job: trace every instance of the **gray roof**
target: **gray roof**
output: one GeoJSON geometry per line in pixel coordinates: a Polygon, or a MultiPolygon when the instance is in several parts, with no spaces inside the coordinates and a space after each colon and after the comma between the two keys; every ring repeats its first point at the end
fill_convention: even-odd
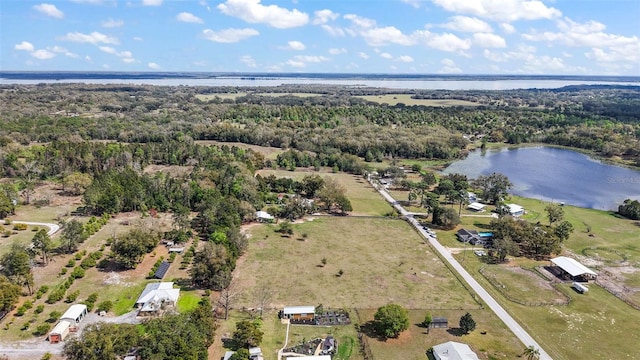
{"type": "Polygon", "coordinates": [[[568,257],[561,256],[550,260],[551,262],[560,267],[572,276],[577,276],[587,274],[594,275],[592,276],[597,276],[597,273],[593,271],[577,261],[573,259],[568,257]]]}

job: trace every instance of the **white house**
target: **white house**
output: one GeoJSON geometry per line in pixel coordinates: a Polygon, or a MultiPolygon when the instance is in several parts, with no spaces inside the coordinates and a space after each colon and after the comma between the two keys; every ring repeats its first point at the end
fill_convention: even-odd
{"type": "Polygon", "coordinates": [[[508,211],[511,216],[518,217],[524,215],[524,209],[522,206],[515,204],[507,204],[506,207],[508,211]]]}
{"type": "Polygon", "coordinates": [[[157,282],[148,284],[147,285],[139,297],[136,301],[136,306],[139,310],[139,315],[150,315],[158,312],[167,306],[175,306],[179,297],[180,289],[173,289],[173,282],[157,282]]]}
{"type": "Polygon", "coordinates": [[[445,343],[433,346],[433,354],[436,360],[479,360],[478,356],[472,351],[470,347],[466,344],[450,341],[445,343]]]}

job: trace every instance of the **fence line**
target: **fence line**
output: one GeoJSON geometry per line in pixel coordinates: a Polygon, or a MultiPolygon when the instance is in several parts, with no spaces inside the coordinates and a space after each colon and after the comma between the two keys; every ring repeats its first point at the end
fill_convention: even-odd
{"type": "MultiPolygon", "coordinates": [[[[499,292],[508,300],[521,305],[528,306],[537,306],[560,305],[568,305],[572,299],[564,291],[559,291],[566,299],[561,302],[554,301],[550,302],[529,302],[514,298],[511,295],[504,291],[503,285],[496,279],[489,275],[485,274],[485,268],[484,266],[478,270],[481,275],[499,292]]],[[[558,288],[554,286],[554,288],[558,288]]]]}

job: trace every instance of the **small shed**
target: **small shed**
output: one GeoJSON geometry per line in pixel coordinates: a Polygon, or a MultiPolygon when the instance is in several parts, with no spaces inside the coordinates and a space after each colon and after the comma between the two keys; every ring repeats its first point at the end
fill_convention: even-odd
{"type": "Polygon", "coordinates": [[[432,328],[448,328],[448,322],[447,318],[441,317],[434,317],[431,322],[429,327],[432,328]]]}
{"type": "Polygon", "coordinates": [[[566,276],[570,277],[571,280],[586,280],[586,281],[597,278],[597,273],[572,258],[562,256],[551,259],[551,263],[561,269],[563,273],[566,276]]]}
{"type": "Polygon", "coordinates": [[[290,306],[288,307],[284,307],[283,312],[283,318],[294,320],[313,320],[315,317],[315,306],[290,306]]]}
{"type": "Polygon", "coordinates": [[[48,339],[50,343],[54,344],[63,341],[68,334],[69,334],[70,330],[71,323],[65,320],[66,321],[60,321],[53,329],[49,334],[48,339]]]}
{"type": "Polygon", "coordinates": [[[263,211],[257,211],[255,214],[256,219],[260,222],[271,222],[274,220],[274,216],[273,216],[267,212],[263,211]]]}
{"type": "Polygon", "coordinates": [[[474,211],[479,211],[477,212],[484,211],[485,205],[478,202],[472,202],[466,207],[474,211]]]}
{"type": "Polygon", "coordinates": [[[184,251],[184,247],[170,247],[168,250],[169,253],[175,253],[182,254],[184,251]]]}
{"type": "Polygon", "coordinates": [[[66,320],[74,327],[82,321],[87,314],[87,306],[83,304],[75,304],[70,306],[68,310],[61,316],[60,320],[62,321],[66,320]]]}

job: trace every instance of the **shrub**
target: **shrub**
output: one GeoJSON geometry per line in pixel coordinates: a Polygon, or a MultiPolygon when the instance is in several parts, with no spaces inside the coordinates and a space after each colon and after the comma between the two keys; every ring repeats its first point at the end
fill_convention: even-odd
{"type": "Polygon", "coordinates": [[[103,258],[97,263],[97,267],[101,269],[107,268],[110,262],[107,258],[103,258]]]}
{"type": "Polygon", "coordinates": [[[85,270],[96,266],[96,260],[92,257],[90,256],[84,259],[83,259],[80,265],[85,270]]]}
{"type": "Polygon", "coordinates": [[[42,323],[44,324],[39,325],[33,333],[33,334],[37,336],[41,336],[47,334],[49,331],[51,327],[51,325],[47,323],[42,323]]]}
{"type": "Polygon", "coordinates": [[[21,329],[23,331],[29,330],[28,329],[30,325],[30,324],[31,323],[28,322],[24,323],[21,329]]]}
{"type": "Polygon", "coordinates": [[[98,293],[93,293],[89,295],[86,301],[89,302],[94,303],[96,302],[98,297],[98,293]]]}
{"type": "Polygon", "coordinates": [[[31,309],[33,306],[33,302],[29,300],[28,300],[24,302],[23,306],[27,309],[31,309]]]}
{"type": "Polygon", "coordinates": [[[82,254],[80,253],[76,253],[75,256],[75,260],[81,260],[82,258],[82,254]]]}
{"type": "Polygon", "coordinates": [[[49,314],[49,318],[46,321],[50,323],[57,322],[60,317],[61,317],[62,313],[59,311],[53,311],[49,314]]]}
{"type": "Polygon", "coordinates": [[[16,311],[15,316],[19,316],[19,317],[23,316],[26,312],[27,310],[24,306],[20,306],[16,311]]]}
{"type": "MultiPolygon", "coordinates": [[[[43,294],[44,294],[49,290],[48,286],[44,285],[37,290],[36,294],[36,298],[39,299],[41,298],[43,294]]],[[[62,268],[65,269],[67,268],[62,268]]]]}
{"type": "Polygon", "coordinates": [[[79,295],[79,290],[77,290],[69,294],[68,295],[65,301],[65,302],[70,303],[74,302],[77,298],[79,295]]]}
{"type": "Polygon", "coordinates": [[[65,267],[66,268],[62,268],[59,273],[59,275],[65,275],[67,273],[68,269],[65,267]]]}
{"type": "Polygon", "coordinates": [[[42,313],[44,309],[44,305],[38,305],[34,311],[37,315],[38,314],[42,313]]]}
{"type": "Polygon", "coordinates": [[[72,272],[71,274],[70,274],[72,278],[81,278],[85,276],[85,270],[81,267],[76,267],[72,272]]]}
{"type": "Polygon", "coordinates": [[[99,312],[103,311],[108,312],[113,308],[113,304],[112,301],[106,300],[108,301],[104,301],[98,304],[97,309],[98,313],[99,312]]]}
{"type": "Polygon", "coordinates": [[[13,225],[13,229],[18,231],[22,231],[27,229],[29,225],[21,223],[17,223],[13,225]]]}
{"type": "Polygon", "coordinates": [[[46,301],[48,304],[52,304],[57,302],[61,300],[64,296],[66,290],[63,286],[50,293],[46,301]]]}
{"type": "Polygon", "coordinates": [[[74,259],[70,259],[67,264],[66,267],[70,268],[75,266],[75,262],[76,263],[74,259]]]}

